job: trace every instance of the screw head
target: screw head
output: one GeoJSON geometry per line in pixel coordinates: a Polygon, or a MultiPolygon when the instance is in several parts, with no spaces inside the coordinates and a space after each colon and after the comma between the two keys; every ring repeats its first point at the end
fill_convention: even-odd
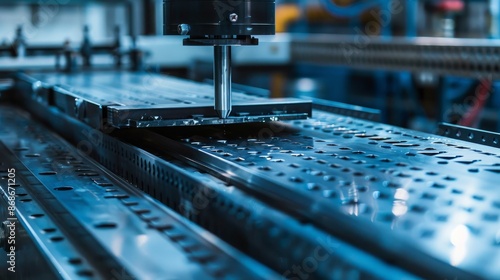
{"type": "Polygon", "coordinates": [[[237,22],[238,20],[238,15],[235,13],[231,13],[229,16],[229,20],[232,22],[237,22]]]}
{"type": "Polygon", "coordinates": [[[178,33],[181,35],[187,35],[189,33],[190,29],[190,25],[188,24],[179,24],[178,27],[178,33]]]}

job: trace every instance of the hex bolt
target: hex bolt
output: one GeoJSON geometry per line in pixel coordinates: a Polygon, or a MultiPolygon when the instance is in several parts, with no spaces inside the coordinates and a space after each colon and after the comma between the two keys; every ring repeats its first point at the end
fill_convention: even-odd
{"type": "Polygon", "coordinates": [[[181,35],[187,35],[189,33],[190,29],[190,25],[188,24],[179,24],[178,27],[178,33],[181,35]]]}
{"type": "Polygon", "coordinates": [[[231,13],[229,16],[229,20],[234,23],[235,22],[239,21],[238,20],[238,15],[235,13],[231,13]]]}

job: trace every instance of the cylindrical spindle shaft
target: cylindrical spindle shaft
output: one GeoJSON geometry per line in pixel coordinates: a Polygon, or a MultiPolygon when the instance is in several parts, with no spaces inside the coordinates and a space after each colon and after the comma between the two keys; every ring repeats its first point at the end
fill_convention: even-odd
{"type": "Polygon", "coordinates": [[[226,119],[229,115],[231,111],[232,107],[231,100],[231,81],[232,77],[231,72],[231,46],[214,46],[214,79],[215,99],[215,103],[214,108],[218,115],[222,119],[226,119]]]}

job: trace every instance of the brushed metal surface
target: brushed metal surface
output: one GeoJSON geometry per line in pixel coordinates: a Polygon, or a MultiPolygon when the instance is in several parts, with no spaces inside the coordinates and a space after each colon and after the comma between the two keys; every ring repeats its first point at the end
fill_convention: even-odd
{"type": "Polygon", "coordinates": [[[19,208],[19,217],[26,227],[36,228],[53,220],[53,231],[32,231],[32,238],[43,250],[48,261],[63,279],[77,279],[91,276],[97,279],[107,279],[123,277],[142,279],[190,279],[238,278],[266,279],[273,278],[275,274],[268,269],[234,249],[213,235],[185,220],[179,215],[106,170],[87,157],[81,145],[74,147],[39,124],[22,111],[8,106],[0,106],[1,140],[0,153],[3,164],[20,166],[18,177],[22,185],[19,190],[26,189],[25,194],[18,193],[19,198],[30,197],[29,201],[15,201],[20,205],[27,207],[35,201],[43,208],[44,212],[33,212],[35,208],[19,208]],[[71,262],[72,258],[80,261],[71,262]]]}
{"type": "Polygon", "coordinates": [[[462,277],[496,278],[500,275],[499,232],[498,225],[500,202],[498,183],[500,176],[500,154],[497,149],[490,147],[327,113],[315,112],[315,118],[304,121],[293,121],[283,128],[261,126],[240,128],[236,126],[222,131],[215,128],[210,132],[187,130],[183,132],[163,131],[166,141],[163,147],[206,171],[264,196],[282,209],[296,214],[318,226],[374,253],[387,258],[419,275],[449,278],[462,277]]]}
{"type": "Polygon", "coordinates": [[[24,92],[26,98],[34,99],[42,104],[52,106],[75,118],[96,128],[107,126],[122,128],[139,128],[173,126],[191,126],[257,122],[265,122],[296,119],[304,119],[310,116],[312,108],[311,101],[290,98],[276,99],[270,99],[252,96],[236,91],[232,95],[232,112],[228,118],[221,120],[214,109],[214,93],[213,86],[177,78],[148,73],[108,72],[94,72],[90,73],[64,74],[56,73],[27,75],[23,74],[19,75],[19,83],[25,86],[24,92]]]}

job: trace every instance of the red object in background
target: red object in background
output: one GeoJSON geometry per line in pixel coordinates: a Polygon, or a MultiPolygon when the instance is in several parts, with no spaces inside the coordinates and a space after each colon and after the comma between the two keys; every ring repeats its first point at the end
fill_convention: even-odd
{"type": "Polygon", "coordinates": [[[464,6],[465,6],[464,2],[461,0],[439,0],[441,1],[436,1],[434,4],[435,9],[442,12],[460,12],[464,10],[464,6]]]}
{"type": "Polygon", "coordinates": [[[473,106],[465,113],[461,119],[458,124],[462,126],[466,126],[471,127],[478,122],[480,114],[485,106],[487,101],[490,96],[490,92],[492,88],[492,81],[488,80],[482,80],[480,84],[477,92],[475,97],[473,106]]]}

